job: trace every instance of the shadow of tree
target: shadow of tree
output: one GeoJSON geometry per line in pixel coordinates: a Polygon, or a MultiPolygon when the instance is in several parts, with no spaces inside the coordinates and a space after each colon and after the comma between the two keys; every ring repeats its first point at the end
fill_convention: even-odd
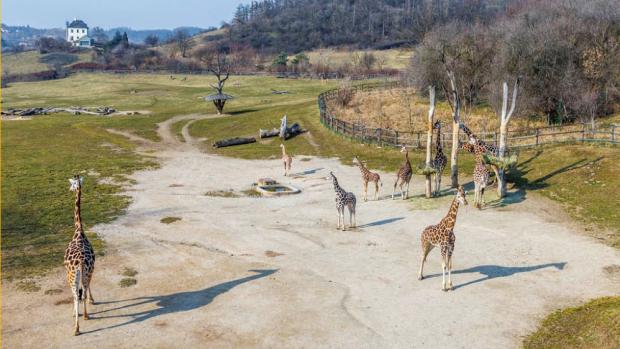
{"type": "MultiPolygon", "coordinates": [[[[271,275],[278,270],[249,270],[258,274],[226,282],[200,290],[174,293],[169,295],[142,297],[116,302],[134,301],[130,304],[90,314],[93,319],[112,318],[123,318],[127,317],[131,319],[122,323],[82,333],[91,333],[124,326],[145,321],[154,317],[172,313],[191,311],[205,306],[209,304],[218,296],[229,291],[235,287],[245,283],[271,275]],[[150,310],[120,315],[98,316],[96,315],[122,309],[130,308],[148,304],[152,304],[158,307],[150,310]]],[[[104,301],[99,304],[105,304],[104,301]]]]}
{"type": "MultiPolygon", "coordinates": [[[[565,262],[560,262],[558,263],[549,263],[537,265],[521,267],[510,267],[494,265],[483,265],[461,270],[452,271],[452,274],[478,273],[484,275],[484,277],[477,279],[455,286],[454,289],[456,289],[493,279],[503,277],[508,277],[516,274],[535,271],[546,268],[555,268],[562,271],[567,263],[565,262]]],[[[443,275],[439,273],[425,276],[425,278],[437,277],[443,275]]]]}

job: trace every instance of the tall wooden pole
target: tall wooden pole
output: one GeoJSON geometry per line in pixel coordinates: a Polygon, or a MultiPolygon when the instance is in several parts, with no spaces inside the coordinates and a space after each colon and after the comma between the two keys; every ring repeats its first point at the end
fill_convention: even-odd
{"type": "MultiPolygon", "coordinates": [[[[434,86],[429,86],[429,96],[430,102],[428,116],[427,132],[426,155],[426,169],[431,169],[431,153],[432,145],[433,123],[435,107],[435,90],[434,86]]],[[[425,192],[426,194],[426,198],[431,198],[432,194],[431,174],[430,173],[426,175],[426,188],[425,192]]]]}

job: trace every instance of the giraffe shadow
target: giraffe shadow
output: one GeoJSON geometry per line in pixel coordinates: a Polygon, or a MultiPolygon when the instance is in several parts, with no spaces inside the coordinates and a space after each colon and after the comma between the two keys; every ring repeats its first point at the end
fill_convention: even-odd
{"type": "Polygon", "coordinates": [[[398,221],[404,219],[404,217],[395,217],[393,218],[385,219],[357,226],[358,229],[376,226],[380,226],[398,221]]]}
{"type": "MultiPolygon", "coordinates": [[[[558,270],[563,270],[567,262],[559,262],[557,263],[549,263],[529,266],[521,267],[511,267],[495,265],[482,265],[466,269],[452,271],[452,274],[459,274],[478,273],[484,275],[483,277],[458,285],[454,286],[454,290],[478,283],[498,278],[507,277],[521,273],[531,272],[542,269],[549,268],[555,268],[558,270]]],[[[440,273],[429,275],[423,278],[429,278],[438,277],[443,274],[440,273]]]]}
{"type": "MultiPolygon", "coordinates": [[[[145,321],[155,317],[172,313],[185,312],[197,309],[205,306],[209,304],[218,296],[225,293],[242,284],[268,276],[278,271],[277,269],[269,270],[249,270],[257,274],[218,284],[204,289],[192,291],[174,293],[160,296],[156,296],[140,297],[123,301],[117,301],[116,303],[126,302],[131,301],[132,303],[118,307],[97,312],[90,313],[92,319],[123,318],[129,318],[128,320],[121,323],[98,329],[83,332],[84,334],[98,332],[103,330],[107,330],[145,321]],[[99,315],[118,310],[127,309],[145,305],[153,305],[157,307],[154,309],[119,315],[99,315]]],[[[106,304],[102,302],[99,304],[106,304]]]]}
{"type": "Polygon", "coordinates": [[[313,174],[321,170],[323,170],[323,168],[314,168],[316,169],[311,169],[300,172],[289,174],[290,177],[301,177],[306,175],[313,174]]]}

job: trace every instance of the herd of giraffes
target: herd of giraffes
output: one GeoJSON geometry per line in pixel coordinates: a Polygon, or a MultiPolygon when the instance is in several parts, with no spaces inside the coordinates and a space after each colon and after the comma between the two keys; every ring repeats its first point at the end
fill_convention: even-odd
{"type": "MultiPolygon", "coordinates": [[[[83,318],[88,321],[87,303],[95,304],[90,287],[95,264],[95,253],[84,231],[81,218],[81,200],[83,177],[76,175],[70,179],[70,191],[75,192],[74,218],[75,232],[65,252],[64,259],[67,280],[73,294],[74,316],[74,335],[79,335],[79,306],[83,302],[83,318]]],[[[422,249],[418,279],[423,280],[423,267],[427,256],[434,247],[440,247],[442,268],[442,290],[447,291],[452,289],[451,273],[452,265],[452,256],[455,244],[454,228],[460,203],[467,206],[466,193],[462,186],[458,186],[448,213],[438,224],[427,226],[421,234],[421,245],[422,249]]],[[[489,176],[483,161],[483,153],[497,154],[497,148],[478,139],[464,124],[460,125],[469,138],[469,143],[459,144],[459,148],[475,154],[476,164],[474,171],[475,197],[475,204],[479,209],[484,202],[483,195],[489,176]]],[[[330,175],[336,195],[336,206],[338,213],[338,229],[346,230],[345,221],[345,207],[349,213],[349,226],[353,229],[356,225],[355,215],[357,202],[355,194],[346,191],[339,184],[335,175],[330,171],[330,175]]],[[[404,162],[397,172],[397,177],[393,187],[392,199],[395,198],[396,187],[400,187],[401,199],[406,200],[409,194],[409,186],[413,173],[406,146],[402,146],[401,151],[404,155],[404,162]]],[[[437,130],[437,140],[435,144],[435,156],[432,162],[435,173],[435,193],[439,193],[442,173],[447,163],[447,158],[443,152],[440,138],[441,132],[441,124],[438,120],[432,127],[437,130]]],[[[378,200],[379,187],[382,186],[380,175],[369,170],[356,155],[353,162],[360,170],[364,187],[363,198],[367,201],[368,183],[374,183],[375,187],[374,199],[378,200]]],[[[293,157],[286,153],[285,145],[281,144],[284,175],[289,176],[293,157]]]]}

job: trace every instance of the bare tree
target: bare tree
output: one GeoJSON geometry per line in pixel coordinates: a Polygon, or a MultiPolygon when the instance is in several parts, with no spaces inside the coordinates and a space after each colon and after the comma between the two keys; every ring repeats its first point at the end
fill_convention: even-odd
{"type": "Polygon", "coordinates": [[[152,47],[156,46],[159,42],[159,38],[158,36],[154,34],[149,34],[144,40],[144,44],[152,47]]]}
{"type": "Polygon", "coordinates": [[[206,69],[212,73],[217,78],[217,85],[211,84],[210,85],[216,92],[216,94],[209,96],[213,102],[217,110],[218,114],[222,114],[226,100],[233,98],[223,93],[224,86],[230,75],[231,65],[228,59],[228,55],[223,50],[204,47],[196,52],[195,55],[200,61],[206,65],[206,69]]]}
{"type": "MultiPolygon", "coordinates": [[[[510,109],[508,111],[508,84],[504,80],[503,84],[502,105],[500,120],[499,158],[500,162],[505,162],[506,160],[507,140],[508,124],[515,110],[519,83],[519,78],[517,78],[514,84],[510,109]]],[[[506,195],[506,182],[505,173],[506,169],[503,165],[502,168],[497,169],[496,172],[498,183],[497,195],[501,198],[506,195]]]]}
{"type": "Polygon", "coordinates": [[[446,87],[444,87],[445,93],[453,113],[452,140],[452,145],[450,162],[451,172],[451,184],[452,188],[458,188],[458,161],[457,157],[458,155],[459,133],[461,101],[458,92],[454,72],[448,69],[447,68],[447,73],[450,84],[451,90],[448,92],[446,87]]]}
{"type": "Polygon", "coordinates": [[[178,49],[181,53],[182,57],[186,57],[187,50],[188,50],[193,46],[193,42],[191,37],[187,31],[183,29],[177,29],[174,33],[172,40],[176,45],[178,49]]]}
{"type": "MultiPolygon", "coordinates": [[[[435,106],[435,90],[434,86],[429,86],[429,96],[430,102],[428,116],[427,133],[426,166],[426,171],[432,168],[431,163],[431,159],[432,139],[434,118],[435,106]]],[[[426,198],[430,198],[432,196],[431,173],[429,172],[426,174],[425,189],[426,198]]]]}

